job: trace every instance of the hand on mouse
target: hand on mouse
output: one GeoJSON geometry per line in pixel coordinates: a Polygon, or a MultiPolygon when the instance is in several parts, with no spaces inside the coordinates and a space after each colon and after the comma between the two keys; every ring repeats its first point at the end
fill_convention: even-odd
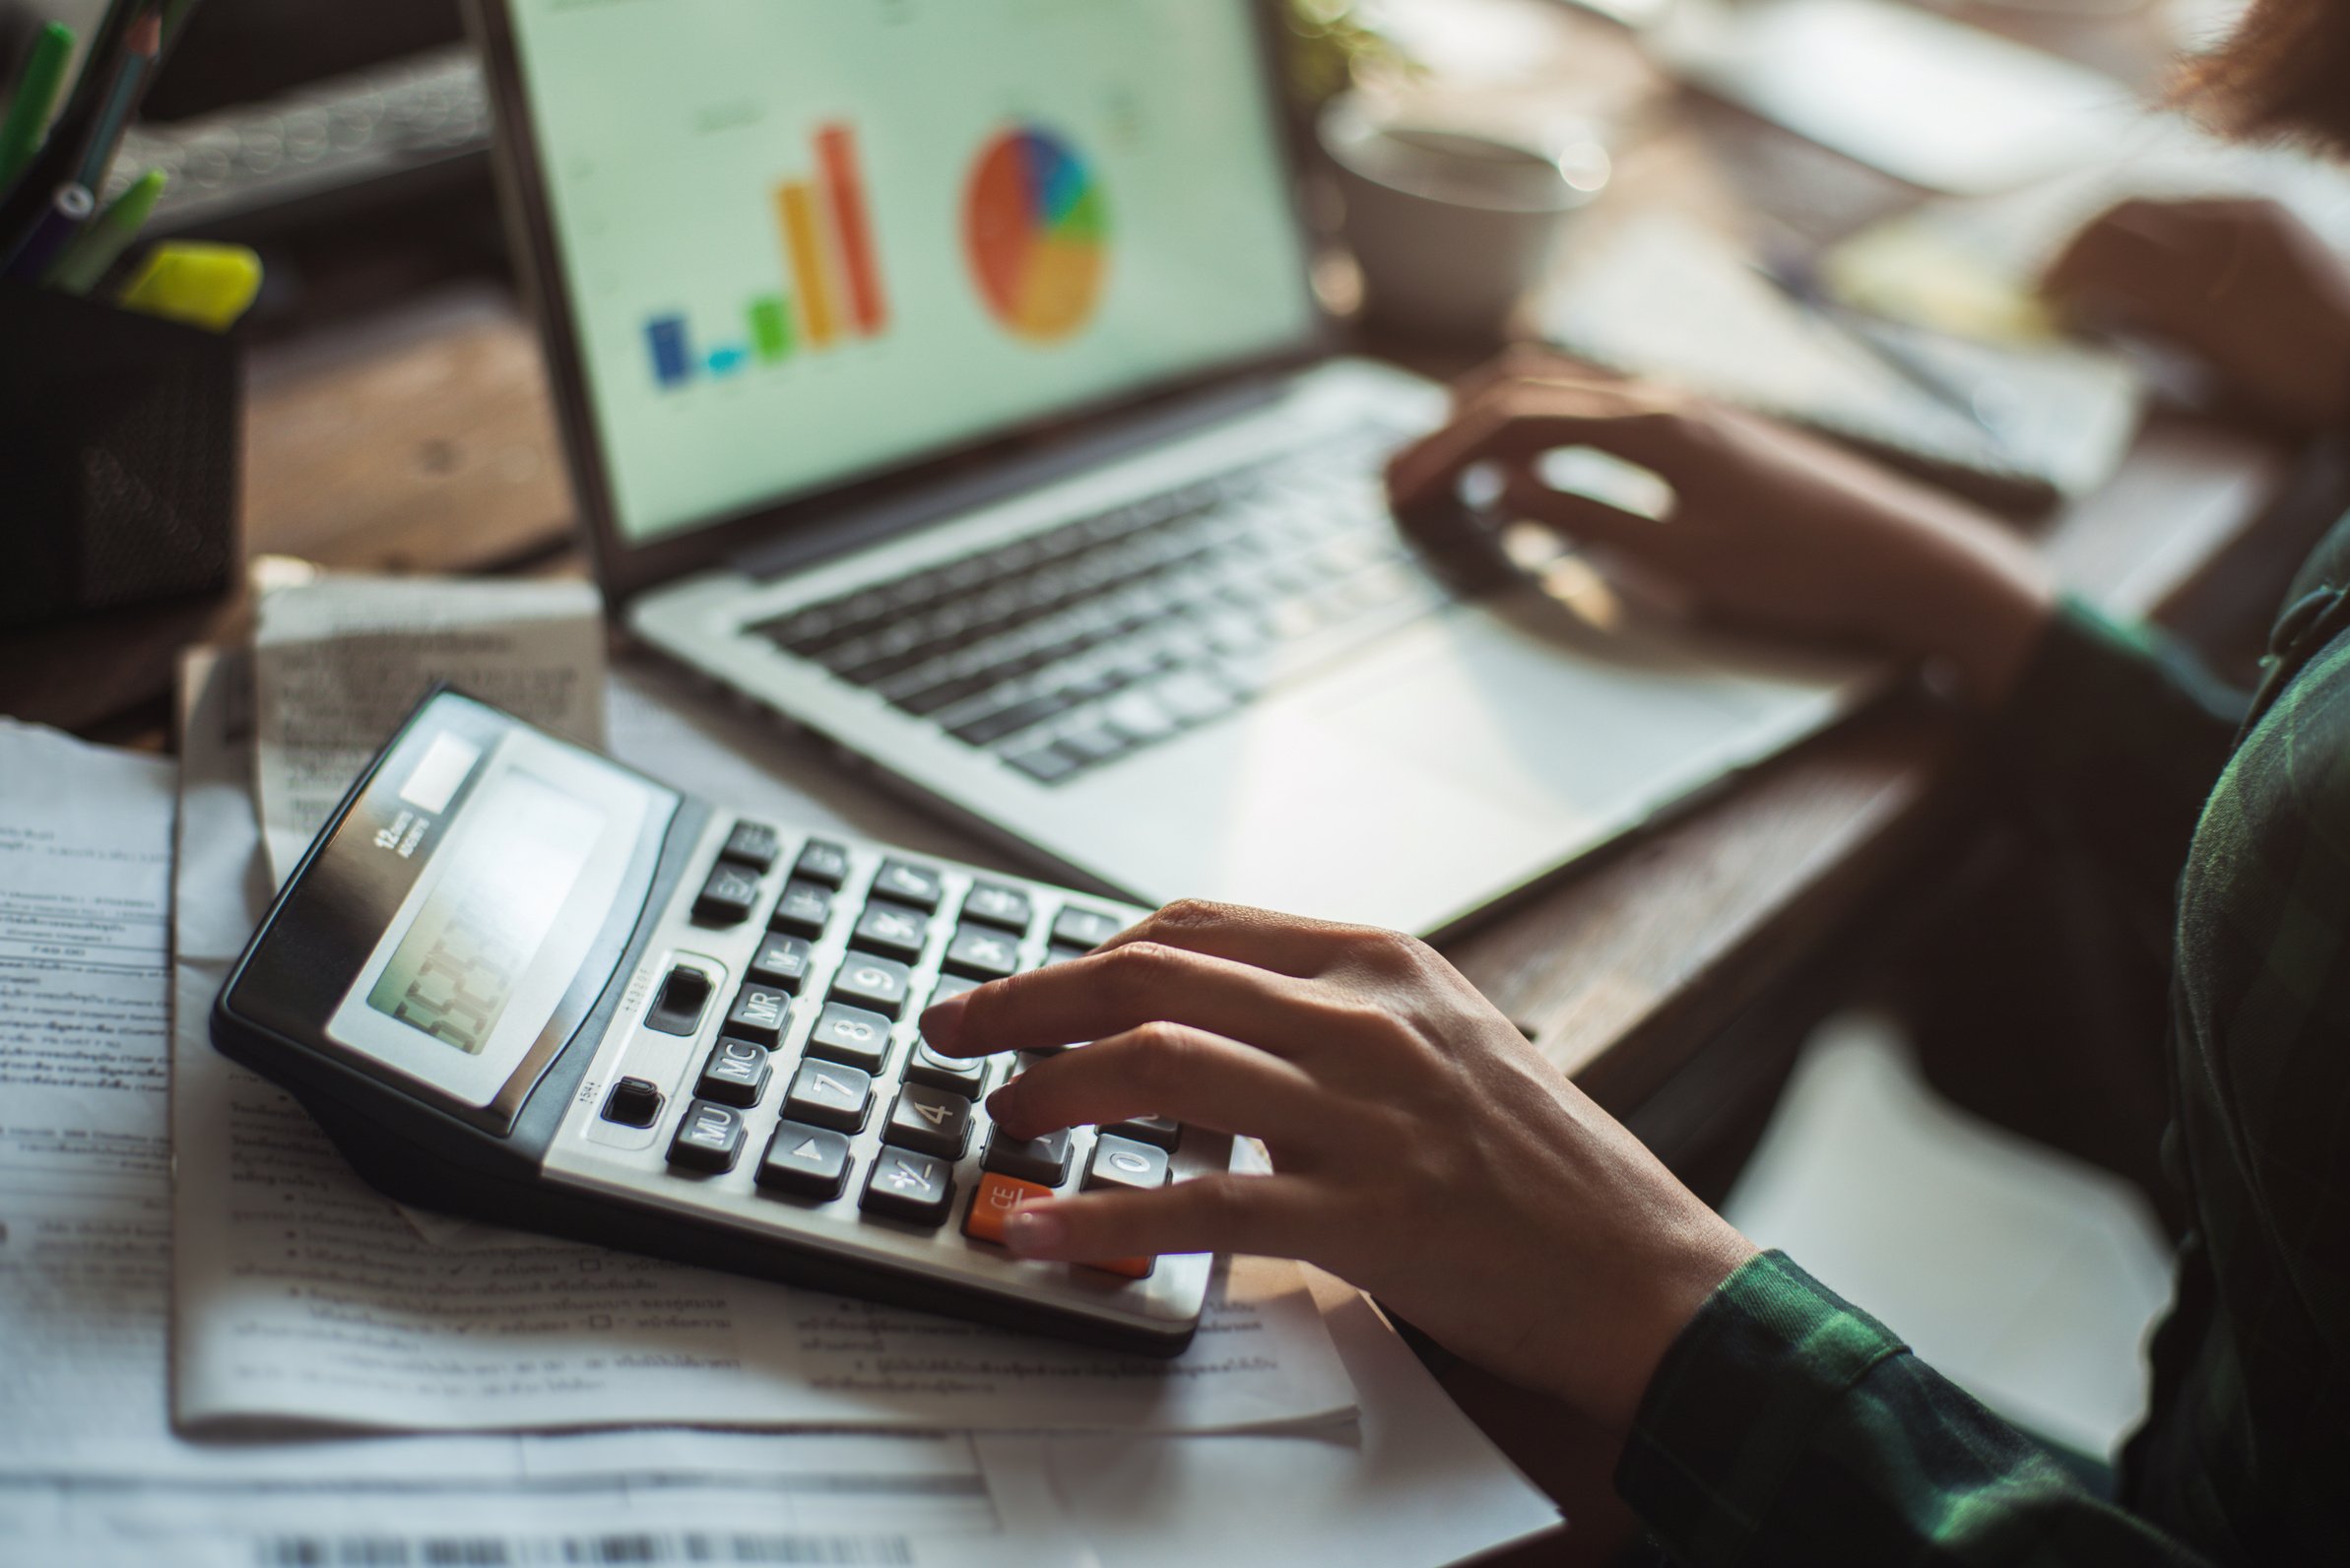
{"type": "Polygon", "coordinates": [[[1439,512],[1471,467],[1492,463],[1502,472],[1507,512],[1613,553],[1679,587],[1705,613],[1747,628],[1843,643],[1902,658],[1944,658],[1955,666],[1963,695],[1984,707],[1998,704],[2018,677],[2054,605],[2054,590],[2028,551],[1996,524],[1966,506],[1832,445],[1766,419],[1657,386],[1596,380],[1563,362],[1520,351],[1465,385],[1452,425],[1396,456],[1389,468],[1389,488],[1400,518],[1439,512]],[[1542,484],[1537,467],[1546,452],[1588,446],[1651,471],[1669,485],[1674,499],[1662,521],[1643,517],[1542,484]]]}
{"type": "Polygon", "coordinates": [[[927,1010],[921,1025],[933,1049],[961,1056],[1095,1042],[1040,1061],[988,1099],[989,1114],[1014,1138],[1149,1114],[1264,1141],[1273,1174],[1209,1176],[1143,1193],[1100,1191],[1027,1206],[1009,1219],[1007,1242],[1034,1258],[1081,1261],[1142,1254],[1226,1251],[1304,1258],[1353,1282],[1462,1355],[1626,1429],[1659,1359],[1710,1291],[1755,1250],[1548,1062],[1438,953],[1408,937],[1229,906],[1191,902],[1168,906],[1088,955],[978,988],[927,1010]]]}

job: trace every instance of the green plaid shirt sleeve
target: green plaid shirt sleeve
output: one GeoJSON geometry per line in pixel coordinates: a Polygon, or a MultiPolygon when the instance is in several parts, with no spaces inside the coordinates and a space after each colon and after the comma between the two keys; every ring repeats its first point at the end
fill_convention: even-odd
{"type": "Polygon", "coordinates": [[[1618,1470],[1616,1487],[1677,1560],[1698,1567],[1716,1564],[2186,1564],[2203,1561],[2138,1519],[2087,1493],[2055,1460],[1923,1363],[1885,1327],[1826,1289],[1780,1253],[1751,1259],[1724,1283],[1677,1339],[1650,1385],[1618,1470]]]}

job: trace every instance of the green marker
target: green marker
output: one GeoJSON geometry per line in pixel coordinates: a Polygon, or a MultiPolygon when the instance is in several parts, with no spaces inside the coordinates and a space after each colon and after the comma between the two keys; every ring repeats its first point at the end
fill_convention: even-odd
{"type": "Polygon", "coordinates": [[[4,120],[0,120],[0,190],[5,190],[31,162],[48,127],[76,40],[73,31],[61,24],[51,21],[37,35],[4,120]]]}
{"type": "Polygon", "coordinates": [[[150,170],[108,205],[54,260],[41,281],[48,287],[76,295],[87,294],[134,240],[157,204],[166,180],[163,170],[150,170]]]}

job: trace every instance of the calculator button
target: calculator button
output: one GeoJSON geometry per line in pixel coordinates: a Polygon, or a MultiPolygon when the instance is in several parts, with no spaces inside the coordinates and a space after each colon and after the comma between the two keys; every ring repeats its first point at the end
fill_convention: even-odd
{"type": "Polygon", "coordinates": [[[831,996],[894,1017],[902,1011],[911,989],[911,974],[906,964],[855,950],[847,952],[833,978],[831,996]]]}
{"type": "Polygon", "coordinates": [[[963,1227],[964,1235],[1002,1246],[1004,1222],[1015,1209],[1023,1204],[1054,1197],[1052,1188],[994,1173],[983,1173],[979,1178],[963,1227]]]}
{"type": "Polygon", "coordinates": [[[604,1120],[620,1125],[637,1128],[650,1128],[658,1119],[663,1097],[656,1085],[642,1078],[624,1077],[616,1082],[608,1095],[601,1114],[604,1120]]]}
{"type": "Polygon", "coordinates": [[[831,893],[823,887],[813,882],[795,880],[787,883],[770,918],[771,929],[811,938],[820,935],[831,911],[831,893]]]}
{"type": "Polygon", "coordinates": [[[780,836],[774,827],[751,821],[738,821],[719,853],[722,859],[742,864],[762,873],[772,867],[780,852],[780,836]]]}
{"type": "Polygon", "coordinates": [[[1162,1148],[1107,1134],[1097,1138],[1082,1185],[1087,1189],[1108,1188],[1153,1190],[1165,1184],[1168,1174],[1168,1156],[1162,1148]]]}
{"type": "Polygon", "coordinates": [[[936,871],[901,861],[885,862],[876,877],[872,888],[873,894],[906,903],[925,911],[936,911],[944,894],[943,880],[936,871]]]}
{"type": "Polygon", "coordinates": [[[724,1032],[758,1044],[768,1049],[776,1048],[789,1021],[791,1001],[788,992],[774,986],[752,983],[742,988],[725,1017],[724,1032]]]}
{"type": "Polygon", "coordinates": [[[902,1088],[892,1105],[882,1133],[884,1143],[952,1160],[960,1158],[967,1143],[973,1103],[960,1095],[911,1082],[902,1088]]]}
{"type": "Polygon", "coordinates": [[[1077,1266],[1083,1268],[1133,1278],[1146,1277],[1150,1273],[1155,1260],[1147,1255],[1128,1258],[1092,1261],[1077,1266]]]}
{"type": "Polygon", "coordinates": [[[670,1164],[715,1173],[731,1170],[739,1157],[745,1134],[745,1123],[740,1111],[730,1106],[696,1098],[686,1107],[669,1150],[670,1164]]]}
{"type": "Polygon", "coordinates": [[[849,855],[846,848],[832,841],[811,839],[805,845],[794,867],[793,878],[837,889],[844,883],[850,869],[849,855]]]}
{"type": "Polygon", "coordinates": [[[1046,966],[1057,964],[1087,956],[1089,949],[1073,947],[1063,944],[1055,944],[1048,947],[1045,962],[1046,966]]]}
{"type": "Polygon", "coordinates": [[[1123,923],[1113,917],[1074,906],[1065,908],[1056,916],[1050,936],[1055,944],[1085,949],[1096,947],[1124,929],[1123,923]]]}
{"type": "Polygon", "coordinates": [[[928,919],[921,911],[876,899],[860,914],[851,939],[859,947],[910,959],[919,956],[927,939],[928,919]]]}
{"type": "Polygon", "coordinates": [[[994,926],[1018,934],[1024,934],[1033,917],[1032,904],[1027,895],[1014,889],[993,884],[978,884],[967,895],[962,912],[964,920],[994,926]]]}
{"type": "Polygon", "coordinates": [[[811,961],[813,947],[805,938],[772,932],[763,937],[749,968],[752,979],[796,994],[805,982],[811,961]]]}
{"type": "Polygon", "coordinates": [[[786,1121],[779,1123],[753,1178],[765,1190],[817,1199],[836,1199],[845,1189],[851,1163],[850,1141],[839,1133],[801,1123],[786,1121]]]}
{"type": "Polygon", "coordinates": [[[943,959],[944,967],[983,981],[1011,976],[1018,967],[1018,951],[1015,940],[1001,933],[980,928],[966,927],[956,933],[943,959]]]}
{"type": "Polygon", "coordinates": [[[1040,1139],[1024,1141],[1010,1138],[1001,1128],[992,1129],[983,1162],[985,1170],[1056,1188],[1066,1181],[1071,1163],[1073,1135],[1066,1128],[1040,1139]]]}
{"type": "Polygon", "coordinates": [[[953,1201],[949,1164],[938,1158],[902,1148],[885,1147],[879,1152],[866,1184],[860,1206],[865,1211],[927,1226],[936,1226],[947,1220],[953,1201]]]}
{"type": "Polygon", "coordinates": [[[737,924],[749,918],[759,894],[759,879],[756,874],[742,867],[722,861],[715,865],[696,899],[693,911],[694,918],[703,924],[724,925],[737,924]]]}
{"type": "Polygon", "coordinates": [[[872,1096],[873,1078],[858,1069],[820,1060],[803,1061],[791,1080],[783,1109],[787,1118],[845,1133],[855,1133],[863,1127],[872,1096]]]}
{"type": "Polygon", "coordinates": [[[924,1041],[918,1039],[911,1059],[905,1071],[905,1077],[911,1082],[924,1084],[974,1099],[982,1092],[989,1065],[987,1058],[950,1058],[936,1052],[924,1041]]]}
{"type": "Polygon", "coordinates": [[[766,1049],[751,1041],[722,1037],[713,1049],[696,1083],[696,1092],[703,1098],[743,1109],[756,1105],[770,1075],[766,1049]]]}
{"type": "Polygon", "coordinates": [[[1178,1122],[1162,1116],[1141,1116],[1127,1119],[1104,1130],[1119,1137],[1154,1145],[1171,1152],[1179,1146],[1182,1129],[1178,1122]]]}
{"type": "Polygon", "coordinates": [[[981,982],[968,977],[943,973],[934,984],[926,1006],[934,1006],[977,988],[981,982]]]}
{"type": "Polygon", "coordinates": [[[867,1072],[880,1072],[889,1053],[890,1021],[880,1013],[838,1002],[826,1004],[808,1041],[808,1055],[836,1062],[867,1072]]]}

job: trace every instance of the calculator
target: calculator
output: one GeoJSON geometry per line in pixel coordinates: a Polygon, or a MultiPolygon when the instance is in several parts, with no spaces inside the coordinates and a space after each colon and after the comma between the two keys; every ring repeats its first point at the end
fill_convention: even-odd
{"type": "Polygon", "coordinates": [[[990,1126],[982,1100],[1031,1058],[952,1059],[930,1050],[917,1030],[925,1006],[989,980],[1079,956],[1143,914],[1137,907],[857,839],[733,813],[670,788],[451,689],[424,699],[354,786],[276,899],[217,1000],[210,1024],[217,1048],[293,1091],[364,1179],[403,1203],[688,1262],[1144,1352],[1174,1355],[1196,1332],[1213,1259],[1194,1254],[1064,1264],[1019,1259],[999,1244],[1004,1218],[1023,1202],[1085,1188],[1146,1189],[1230,1167],[1231,1138],[1156,1117],[1016,1141],[990,1126]]]}

